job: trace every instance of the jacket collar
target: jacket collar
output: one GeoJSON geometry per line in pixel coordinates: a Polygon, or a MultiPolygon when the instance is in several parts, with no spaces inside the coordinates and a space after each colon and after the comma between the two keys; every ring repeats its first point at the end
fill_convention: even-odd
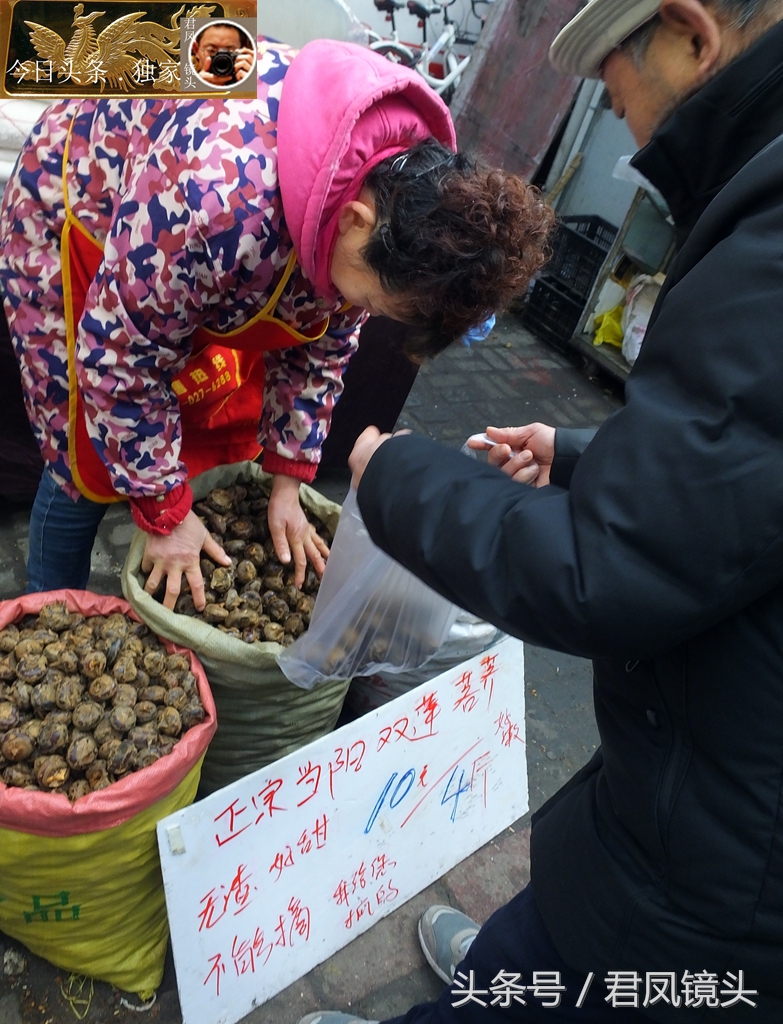
{"type": "Polygon", "coordinates": [[[768,144],[783,133],[783,22],[780,22],[679,107],[655,134],[649,144],[634,156],[632,164],[660,190],[668,204],[682,242],[716,194],[742,167],[768,144]]]}

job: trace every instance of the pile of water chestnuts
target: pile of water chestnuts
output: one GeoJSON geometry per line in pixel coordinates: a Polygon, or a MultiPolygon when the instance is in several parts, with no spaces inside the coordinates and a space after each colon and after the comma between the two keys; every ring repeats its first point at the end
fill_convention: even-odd
{"type": "Polygon", "coordinates": [[[206,718],[188,655],[168,652],[162,641],[143,624],[120,612],[87,616],[69,610],[62,601],[43,606],[37,615],[28,615],[0,630],[0,778],[6,785],[64,794],[73,801],[148,766],[170,753],[182,735],[206,718]]]}
{"type": "MultiPolygon", "coordinates": [[[[198,612],[186,580],[182,579],[182,590],[174,608],[175,612],[201,619],[223,632],[249,643],[274,642],[289,647],[308,627],[320,581],[315,569],[308,563],[301,590],[295,586],[293,565],[283,566],[276,557],[267,522],[268,497],[260,485],[248,483],[213,489],[204,499],[195,503],[192,509],[231,559],[231,566],[224,567],[203,556],[201,560],[201,569],[205,582],[206,607],[198,612]]],[[[307,518],[326,542],[331,544],[331,536],[322,521],[306,509],[307,518]]],[[[166,590],[162,587],[155,596],[162,600],[166,590]]]]}

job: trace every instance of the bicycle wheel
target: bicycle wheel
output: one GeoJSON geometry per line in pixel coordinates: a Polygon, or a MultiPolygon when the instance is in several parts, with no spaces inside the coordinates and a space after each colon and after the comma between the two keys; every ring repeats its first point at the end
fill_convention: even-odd
{"type": "Polygon", "coordinates": [[[370,49],[394,63],[407,67],[412,68],[416,65],[418,58],[409,48],[403,45],[389,41],[382,41],[376,44],[371,44],[370,49]]]}

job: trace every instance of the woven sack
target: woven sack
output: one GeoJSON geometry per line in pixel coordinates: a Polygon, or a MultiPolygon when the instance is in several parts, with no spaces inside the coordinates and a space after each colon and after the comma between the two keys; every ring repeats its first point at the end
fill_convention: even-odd
{"type": "MultiPolygon", "coordinates": [[[[201,792],[211,793],[334,730],[347,691],[349,680],[330,681],[307,692],[286,680],[275,659],[283,649],[280,644],[267,642],[246,643],[198,619],[170,611],[143,590],[141,567],[146,535],[138,530],[132,541],[122,574],[123,593],[139,617],[156,633],[194,651],[205,668],[217,709],[218,729],[206,755],[202,771],[201,792]]],[[[269,492],[272,478],[251,462],[212,469],[190,482],[197,501],[215,487],[229,487],[235,483],[260,482],[269,492]]],[[[303,506],[320,518],[334,535],[341,508],[304,484],[300,492],[303,506]]]]}
{"type": "MultiPolygon", "coordinates": [[[[152,765],[71,803],[65,795],[8,787],[0,781],[0,930],[24,943],[29,950],[67,971],[87,975],[148,999],[161,983],[169,932],[156,834],[156,822],[193,802],[198,785],[201,760],[215,729],[215,711],[203,669],[191,654],[191,665],[207,715],[204,722],[186,731],[171,752],[152,765]]],[[[37,614],[45,603],[65,601],[69,609],[89,616],[131,611],[120,598],[70,590],[33,594],[0,603],[0,629],[28,614],[37,614]]],[[[171,653],[179,648],[166,644],[171,653]]]]}

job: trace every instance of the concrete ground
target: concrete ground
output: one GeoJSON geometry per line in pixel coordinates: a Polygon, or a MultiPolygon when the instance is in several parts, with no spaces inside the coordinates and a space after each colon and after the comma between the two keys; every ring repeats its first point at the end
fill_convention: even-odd
{"type": "MultiPolygon", "coordinates": [[[[426,964],[416,938],[416,920],[431,902],[453,904],[481,922],[525,885],[529,877],[529,814],[298,982],[248,1015],[243,1024],[295,1024],[302,1015],[317,1009],[340,1009],[377,1021],[405,1012],[413,1003],[437,998],[442,986],[426,964]]],[[[562,426],[596,426],[622,403],[616,386],[537,341],[511,314],[503,319],[487,341],[470,349],[455,347],[421,370],[397,424],[459,448],[469,434],[483,430],[487,424],[517,425],[538,420],[562,426]]],[[[584,660],[529,646],[526,650],[527,749],[531,812],[537,810],[593,753],[598,740],[592,711],[590,666],[584,660]]],[[[100,982],[77,991],[78,982],[0,934],[3,973],[0,977],[0,1024],[67,1024],[78,1019],[105,1024],[145,1021],[180,1024],[181,1018],[171,957],[155,1005],[143,1016],[122,1002],[123,996],[100,982]]],[[[120,593],[119,574],[133,526],[124,506],[111,506],[101,527],[89,588],[102,593],[120,593]]],[[[0,600],[23,591],[28,508],[0,503],[0,600]]],[[[315,485],[334,500],[342,500],[348,485],[348,473],[333,472],[315,485]]]]}

